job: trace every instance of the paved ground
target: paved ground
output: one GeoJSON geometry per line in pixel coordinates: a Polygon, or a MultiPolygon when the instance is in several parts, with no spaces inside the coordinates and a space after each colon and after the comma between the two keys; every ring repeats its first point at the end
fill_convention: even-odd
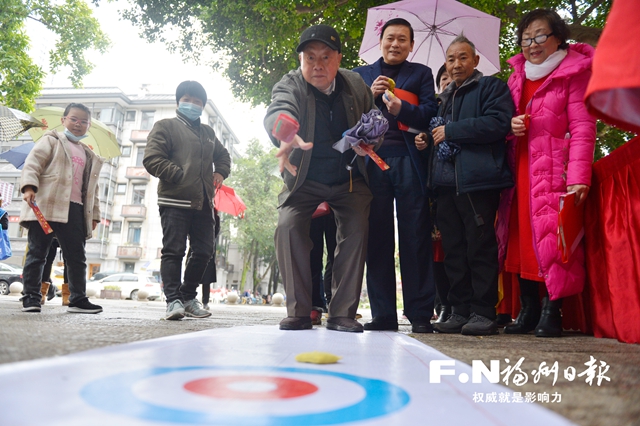
{"type": "MultiPolygon", "coordinates": [[[[580,425],[598,426],[640,425],[640,345],[623,344],[611,339],[598,339],[578,334],[570,334],[560,339],[543,339],[532,336],[511,336],[502,334],[489,337],[474,337],[432,334],[411,336],[447,355],[470,364],[474,359],[482,360],[488,367],[491,360],[499,360],[501,371],[516,364],[520,358],[525,357],[519,369],[527,374],[527,383],[519,387],[513,384],[517,371],[510,375],[508,385],[514,392],[530,392],[562,395],[560,402],[542,404],[580,425]],[[564,378],[564,371],[569,367],[575,367],[576,376],[589,369],[585,364],[592,357],[596,360],[592,385],[586,383],[587,374],[570,381],[564,378]],[[558,381],[552,386],[553,375],[540,377],[539,383],[534,383],[533,371],[538,370],[542,361],[551,366],[558,361],[558,381]],[[601,371],[601,385],[596,384],[601,371]]],[[[284,307],[239,305],[212,305],[212,318],[199,320],[189,319],[176,322],[160,320],[165,308],[163,302],[144,302],[101,300],[94,302],[103,305],[106,311],[97,315],[69,315],[60,305],[60,297],[44,305],[42,314],[27,314],[20,312],[21,305],[15,296],[0,296],[0,364],[62,355],[100,347],[220,327],[231,327],[240,325],[271,324],[275,327],[286,314],[284,307]]],[[[410,325],[401,326],[400,332],[410,334],[410,325]]],[[[362,311],[363,322],[370,318],[369,311],[362,311]]]]}

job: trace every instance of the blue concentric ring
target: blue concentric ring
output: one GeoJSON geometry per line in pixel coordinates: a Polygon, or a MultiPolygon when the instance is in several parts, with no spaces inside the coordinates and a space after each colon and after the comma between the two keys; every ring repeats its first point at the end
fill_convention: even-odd
{"type": "Polygon", "coordinates": [[[111,413],[145,420],[181,424],[266,426],[333,425],[365,420],[387,415],[399,410],[408,404],[410,397],[402,388],[384,381],[322,370],[280,367],[236,367],[192,366],[173,368],[153,368],[118,374],[94,381],[83,388],[80,393],[81,397],[94,407],[111,413]],[[295,373],[330,376],[350,381],[362,387],[367,394],[361,401],[346,407],[330,411],[298,415],[268,415],[212,413],[163,407],[138,399],[132,391],[136,382],[154,376],[183,371],[225,371],[237,369],[242,371],[295,373]]]}

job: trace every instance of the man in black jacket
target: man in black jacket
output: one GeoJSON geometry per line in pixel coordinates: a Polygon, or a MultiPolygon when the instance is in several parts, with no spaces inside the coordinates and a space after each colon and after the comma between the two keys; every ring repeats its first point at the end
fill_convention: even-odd
{"type": "MultiPolygon", "coordinates": [[[[514,184],[507,164],[505,139],[510,130],[510,120],[513,114],[513,104],[507,84],[494,77],[485,77],[475,69],[479,61],[473,43],[463,36],[458,36],[449,46],[446,57],[446,68],[453,81],[441,95],[442,102],[438,114],[447,123],[432,130],[434,144],[432,180],[436,187],[438,200],[437,219],[442,236],[442,243],[445,254],[445,269],[451,284],[448,301],[452,308],[452,314],[447,321],[434,324],[436,330],[443,333],[460,333],[470,335],[488,335],[497,333],[495,306],[498,300],[498,249],[495,235],[494,224],[501,190],[514,184]],[[446,173],[447,167],[452,169],[454,173],[446,173]]],[[[426,138],[426,134],[420,134],[415,142],[426,138]]]]}
{"type": "Polygon", "coordinates": [[[143,165],[150,174],[159,178],[158,193],[158,202],[163,235],[163,244],[161,262],[161,275],[167,300],[166,320],[178,320],[186,316],[196,318],[207,318],[211,313],[203,309],[196,299],[198,285],[214,252],[214,230],[215,224],[213,209],[214,188],[218,188],[230,173],[231,161],[229,153],[217,137],[213,129],[199,120],[207,101],[206,90],[197,81],[184,81],[176,88],[177,117],[161,120],[155,123],[147,139],[143,165]],[[192,253],[187,260],[183,277],[182,265],[188,237],[192,253]]]}

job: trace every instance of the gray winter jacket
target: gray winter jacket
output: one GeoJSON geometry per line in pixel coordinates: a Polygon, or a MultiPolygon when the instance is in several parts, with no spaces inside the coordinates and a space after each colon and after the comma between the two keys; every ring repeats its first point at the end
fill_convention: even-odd
{"type": "MultiPolygon", "coordinates": [[[[272,103],[268,108],[264,123],[266,129],[274,145],[279,146],[279,142],[270,134],[275,122],[279,115],[283,113],[297,120],[300,125],[298,135],[307,142],[313,142],[316,115],[315,98],[310,86],[303,77],[301,70],[297,69],[286,74],[274,87],[272,91],[272,103]]],[[[342,98],[347,116],[349,128],[353,127],[360,119],[362,114],[376,108],[371,90],[359,74],[345,69],[339,69],[338,73],[344,80],[345,84],[342,98]]],[[[286,169],[282,174],[285,186],[279,196],[279,204],[282,205],[292,193],[302,185],[306,177],[311,156],[311,150],[305,151],[295,148],[290,155],[290,163],[298,168],[297,176],[293,176],[286,169]]],[[[366,169],[363,157],[357,157],[358,171],[367,179],[366,169]]]]}

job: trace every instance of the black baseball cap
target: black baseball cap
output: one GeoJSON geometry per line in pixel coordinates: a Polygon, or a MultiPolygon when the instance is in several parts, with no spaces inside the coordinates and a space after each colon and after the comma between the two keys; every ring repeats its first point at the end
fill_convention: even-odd
{"type": "Polygon", "coordinates": [[[297,52],[302,52],[306,44],[312,41],[318,41],[322,42],[334,50],[341,52],[341,44],[339,35],[334,28],[326,25],[314,25],[304,30],[300,37],[300,42],[296,49],[297,52]]]}

